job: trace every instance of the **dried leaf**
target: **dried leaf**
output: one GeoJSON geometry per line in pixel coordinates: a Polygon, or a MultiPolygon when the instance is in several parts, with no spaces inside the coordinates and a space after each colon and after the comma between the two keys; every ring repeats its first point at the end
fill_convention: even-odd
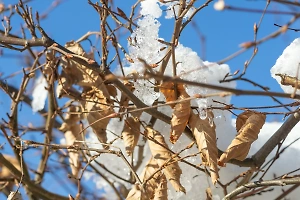
{"type": "MultiPolygon", "coordinates": [[[[106,132],[106,127],[110,119],[106,117],[114,113],[112,106],[113,106],[113,102],[110,99],[110,94],[100,75],[92,70],[68,58],[75,57],[71,54],[62,59],[62,64],[65,80],[65,82],[59,87],[64,89],[70,87],[74,84],[76,84],[82,87],[83,91],[81,96],[84,100],[81,101],[82,106],[84,107],[85,115],[90,125],[94,131],[98,138],[100,142],[104,143],[107,141],[106,132]]],[[[66,48],[84,59],[89,63],[94,62],[93,58],[93,54],[87,54],[83,49],[80,44],[73,41],[66,43],[66,48]]],[[[109,146],[104,145],[105,149],[109,146]]]]}
{"type": "Polygon", "coordinates": [[[241,128],[246,122],[249,117],[254,113],[250,111],[246,111],[238,115],[236,122],[236,131],[238,132],[241,128]]]}
{"type": "MultiPolygon", "coordinates": [[[[96,87],[102,91],[104,95],[104,96],[109,97],[109,94],[105,85],[101,77],[99,74],[92,70],[70,59],[64,58],[61,61],[62,66],[63,70],[67,76],[68,76],[70,81],[69,85],[76,84],[83,87],[84,91],[86,91],[90,90],[92,86],[96,87]]],[[[65,47],[74,53],[87,59],[93,60],[93,54],[88,54],[85,52],[80,44],[73,41],[66,43],[65,47]]]]}
{"type": "Polygon", "coordinates": [[[158,187],[155,190],[154,196],[153,200],[168,200],[168,195],[167,180],[165,176],[163,174],[160,178],[158,187]]]}
{"type": "Polygon", "coordinates": [[[161,171],[157,172],[158,169],[159,171],[159,167],[156,161],[153,157],[151,157],[140,176],[141,181],[144,182],[148,180],[146,184],[144,185],[145,190],[143,192],[140,185],[135,185],[128,194],[127,198],[125,199],[129,200],[144,199],[146,200],[155,198],[154,197],[155,191],[158,187],[160,183],[161,177],[165,177],[165,176],[161,171]],[[147,179],[151,177],[153,177],[149,180],[147,179]]]}
{"type": "MultiPolygon", "coordinates": [[[[14,177],[11,173],[9,169],[5,166],[2,165],[2,163],[0,163],[0,169],[1,167],[0,173],[0,177],[3,178],[10,178],[14,177]]],[[[6,154],[3,154],[4,158],[7,160],[16,168],[20,171],[21,171],[19,163],[17,159],[16,158],[6,154]]]]}
{"type": "Polygon", "coordinates": [[[124,11],[117,7],[117,9],[119,16],[127,20],[128,19],[125,13],[124,12],[124,11]]]}
{"type": "MultiPolygon", "coordinates": [[[[0,178],[6,179],[7,178],[14,178],[14,177],[13,173],[12,175],[9,169],[1,163],[0,164],[0,178]]],[[[18,160],[16,158],[6,154],[3,154],[4,158],[10,162],[14,167],[20,171],[21,171],[21,170],[18,160]]],[[[7,187],[11,190],[13,189],[13,185],[14,185],[12,182],[8,184],[7,187]]],[[[1,188],[3,184],[7,184],[6,183],[5,181],[0,181],[0,186],[1,188]]]]}
{"type": "Polygon", "coordinates": [[[150,140],[149,138],[149,146],[152,154],[157,163],[160,167],[163,167],[163,172],[172,185],[176,191],[180,191],[185,193],[185,189],[180,183],[180,177],[182,173],[177,161],[174,161],[174,159],[172,159],[172,154],[169,150],[168,152],[168,147],[163,137],[159,132],[155,130],[150,127],[147,127],[145,131],[145,135],[152,139],[150,140]]]}
{"type": "Polygon", "coordinates": [[[125,145],[126,152],[129,157],[132,153],[135,146],[137,145],[140,134],[140,124],[139,119],[131,116],[125,120],[124,127],[122,133],[123,138],[125,145]]]}
{"type": "MultiPolygon", "coordinates": [[[[177,100],[177,99],[175,91],[175,84],[172,82],[163,82],[160,86],[160,92],[164,94],[167,103],[173,101],[177,100]]],[[[174,108],[175,104],[173,104],[169,105],[173,108],[174,108]]]]}
{"type": "Polygon", "coordinates": [[[217,162],[218,158],[218,151],[216,143],[216,136],[215,127],[216,129],[214,122],[213,123],[214,116],[211,110],[209,110],[207,114],[207,118],[203,120],[198,116],[200,115],[194,114],[192,111],[191,113],[189,121],[189,125],[195,137],[198,148],[201,154],[202,163],[210,167],[210,173],[212,181],[214,185],[217,181],[219,177],[218,172],[218,166],[217,162]]]}
{"type": "MultiPolygon", "coordinates": [[[[124,112],[128,106],[129,100],[129,99],[125,93],[122,93],[121,95],[120,104],[120,108],[119,112],[124,112]]],[[[135,89],[134,84],[132,82],[126,80],[125,79],[124,84],[132,93],[135,89]]]]}
{"type": "Polygon", "coordinates": [[[147,200],[150,198],[147,198],[147,196],[143,194],[142,195],[142,191],[139,185],[135,184],[129,192],[126,198],[126,200],[147,200]]]}
{"type": "MultiPolygon", "coordinates": [[[[242,117],[238,117],[238,118],[241,122],[242,118],[247,118],[245,122],[239,130],[237,135],[231,143],[227,149],[221,156],[218,162],[219,166],[224,166],[226,162],[230,160],[231,159],[244,160],[248,154],[249,151],[252,143],[258,138],[258,135],[260,131],[265,122],[266,116],[265,114],[256,113],[247,111],[239,115],[242,117]]],[[[239,126],[236,128],[239,128],[240,124],[239,126]]]]}
{"type": "MultiPolygon", "coordinates": [[[[85,115],[91,127],[101,143],[106,143],[107,141],[106,128],[108,124],[110,119],[109,116],[114,113],[114,111],[112,107],[112,103],[109,98],[108,98],[103,94],[102,90],[97,89],[99,88],[92,87],[93,89],[89,91],[85,94],[86,100],[87,101],[83,102],[84,108],[86,113],[85,115]]],[[[103,145],[104,148],[108,148],[108,146],[104,144],[103,145]]]]}
{"type": "MultiPolygon", "coordinates": [[[[74,114],[71,112],[75,112],[79,113],[80,112],[80,108],[76,106],[72,105],[71,105],[67,114],[66,113],[65,122],[60,126],[59,130],[63,131],[65,136],[67,146],[68,145],[75,145],[81,147],[82,145],[83,144],[79,141],[83,141],[82,126],[77,122],[79,122],[81,118],[80,114],[74,114]]],[[[79,172],[81,168],[80,155],[80,154],[77,150],[73,149],[68,149],[69,155],[69,161],[73,176],[78,177],[79,172]]]]}
{"type": "Polygon", "coordinates": [[[4,3],[0,3],[0,13],[4,11],[3,10],[5,9],[5,7],[4,3]]]}
{"type": "Polygon", "coordinates": [[[300,80],[296,77],[289,76],[287,75],[279,74],[275,74],[275,75],[280,77],[281,79],[281,83],[282,85],[291,86],[295,88],[296,87],[298,89],[300,89],[300,80]]]}
{"type": "MultiPolygon", "coordinates": [[[[171,124],[171,131],[170,142],[174,144],[176,142],[183,132],[188,122],[191,110],[190,100],[188,101],[184,101],[176,104],[172,115],[171,124]]],[[[178,89],[179,96],[178,100],[183,100],[189,97],[188,93],[187,95],[182,85],[182,89],[180,90],[178,89]]]]}
{"type": "Polygon", "coordinates": [[[109,95],[115,98],[117,97],[117,91],[115,87],[116,86],[114,86],[110,84],[111,85],[107,85],[106,87],[109,93],[109,95]]]}
{"type": "Polygon", "coordinates": [[[213,197],[212,192],[210,187],[209,186],[206,190],[206,200],[213,200],[213,197]]]}
{"type": "Polygon", "coordinates": [[[160,182],[159,180],[161,176],[166,176],[161,172],[163,171],[156,172],[159,170],[159,166],[155,159],[152,157],[151,157],[140,176],[141,181],[144,182],[147,180],[148,180],[145,186],[145,190],[148,197],[151,199],[154,197],[155,190],[160,182]],[[149,177],[152,177],[150,180],[149,177]]]}

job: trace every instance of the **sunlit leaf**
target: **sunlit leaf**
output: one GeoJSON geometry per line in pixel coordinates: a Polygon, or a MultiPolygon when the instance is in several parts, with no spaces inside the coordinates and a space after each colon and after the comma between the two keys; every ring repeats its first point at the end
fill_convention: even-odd
{"type": "Polygon", "coordinates": [[[147,127],[145,131],[145,135],[152,139],[147,140],[149,141],[149,145],[152,155],[156,161],[159,166],[159,167],[163,167],[163,172],[168,180],[174,188],[176,191],[180,191],[185,193],[185,188],[181,185],[180,181],[180,177],[182,173],[177,161],[174,161],[174,159],[172,159],[172,154],[169,150],[168,152],[168,147],[163,137],[159,132],[155,130],[150,127],[147,127]]]}
{"type": "Polygon", "coordinates": [[[238,118],[237,127],[238,133],[236,137],[235,137],[227,149],[221,156],[218,162],[219,166],[224,166],[226,162],[230,160],[231,159],[244,160],[248,154],[249,151],[252,143],[258,138],[258,135],[261,129],[265,122],[266,116],[265,114],[258,113],[247,111],[245,112],[240,114],[238,118]],[[244,122],[244,124],[241,123],[244,122]]]}
{"type": "MultiPolygon", "coordinates": [[[[179,138],[183,132],[188,122],[191,110],[190,100],[186,101],[183,101],[176,104],[173,111],[172,115],[171,124],[171,131],[170,142],[174,144],[179,138]]],[[[178,87],[182,88],[180,89],[178,89],[179,96],[178,101],[183,100],[189,97],[189,96],[184,89],[182,85],[178,87]]]]}
{"type": "Polygon", "coordinates": [[[207,118],[203,120],[196,114],[192,112],[191,113],[189,121],[189,125],[193,133],[196,140],[203,164],[210,167],[210,173],[213,184],[215,184],[219,177],[218,172],[218,166],[217,162],[218,158],[218,151],[216,141],[216,133],[215,128],[216,128],[213,120],[214,116],[211,110],[209,110],[207,114],[207,118]]]}
{"type": "MultiPolygon", "coordinates": [[[[67,146],[68,145],[75,145],[81,147],[82,147],[83,135],[82,131],[82,127],[79,123],[80,119],[81,119],[80,112],[81,111],[78,106],[71,105],[68,110],[68,112],[65,117],[65,121],[59,129],[64,132],[65,137],[67,146]]],[[[80,156],[80,152],[74,149],[68,149],[69,155],[69,161],[72,172],[72,174],[76,177],[78,177],[79,172],[81,168],[80,156]]]]}
{"type": "Polygon", "coordinates": [[[137,145],[140,134],[140,122],[138,118],[137,117],[129,116],[131,117],[127,117],[125,121],[124,126],[122,133],[123,138],[125,145],[125,149],[128,156],[132,154],[134,147],[137,145]]]}

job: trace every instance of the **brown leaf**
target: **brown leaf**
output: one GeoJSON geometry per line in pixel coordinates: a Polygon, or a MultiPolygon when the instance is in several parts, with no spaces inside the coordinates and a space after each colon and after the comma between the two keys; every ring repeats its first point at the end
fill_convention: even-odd
{"type": "MultiPolygon", "coordinates": [[[[125,93],[122,93],[121,95],[120,104],[120,108],[119,112],[123,112],[127,109],[129,101],[129,99],[125,93]]],[[[135,90],[134,84],[131,82],[126,80],[123,82],[126,87],[132,92],[135,90]]]]}
{"type": "Polygon", "coordinates": [[[119,16],[127,20],[128,19],[125,13],[124,12],[124,11],[117,7],[117,9],[119,16]]]}
{"type": "MultiPolygon", "coordinates": [[[[112,103],[109,98],[108,98],[103,94],[102,90],[97,89],[99,88],[92,87],[92,90],[88,91],[85,95],[87,101],[83,102],[83,103],[86,114],[85,115],[91,127],[101,143],[106,143],[107,141],[106,128],[109,122],[110,118],[109,116],[114,113],[114,111],[112,107],[112,103]]],[[[108,148],[108,146],[104,144],[103,145],[104,148],[108,148]]]]}
{"type": "MultiPolygon", "coordinates": [[[[100,75],[99,74],[92,70],[70,59],[64,58],[61,61],[62,66],[63,70],[68,77],[71,82],[70,85],[75,84],[79,85],[79,86],[83,87],[84,91],[86,91],[90,90],[92,86],[96,87],[102,91],[104,95],[104,96],[109,97],[109,94],[105,85],[100,75]]],[[[93,58],[93,54],[88,54],[85,52],[80,44],[73,41],[66,43],[65,47],[69,50],[78,55],[81,56],[87,60],[94,60],[93,58]]]]}
{"type": "Polygon", "coordinates": [[[124,127],[122,133],[123,138],[125,145],[125,149],[128,156],[130,156],[132,153],[135,146],[137,145],[140,134],[140,124],[139,119],[132,116],[130,116],[125,120],[124,127]]]}
{"type": "Polygon", "coordinates": [[[213,200],[213,197],[212,192],[210,187],[209,186],[206,190],[206,200],[213,200]]]}
{"type": "Polygon", "coordinates": [[[176,191],[180,191],[185,193],[185,189],[180,183],[180,177],[182,173],[177,161],[174,161],[174,159],[172,159],[172,154],[169,150],[168,152],[168,147],[163,137],[159,132],[155,130],[150,127],[147,127],[145,131],[145,135],[152,139],[150,140],[149,138],[149,145],[151,152],[159,167],[163,167],[163,172],[172,185],[176,191]]]}
{"type": "Polygon", "coordinates": [[[282,85],[291,86],[295,88],[296,87],[298,89],[300,89],[300,80],[296,77],[289,76],[287,75],[279,74],[275,74],[275,75],[280,77],[281,79],[281,83],[282,85]]]}
{"type": "MultiPolygon", "coordinates": [[[[1,167],[0,173],[0,177],[3,178],[10,178],[14,177],[13,174],[11,174],[10,170],[5,166],[0,163],[0,169],[1,167]]],[[[3,154],[4,158],[7,160],[16,168],[20,171],[21,171],[19,163],[17,159],[16,158],[6,154],[3,154]]]]}
{"type": "MultiPolygon", "coordinates": [[[[83,141],[83,139],[82,126],[77,122],[79,122],[81,117],[80,114],[75,114],[71,112],[75,112],[79,113],[80,111],[79,107],[77,107],[73,105],[72,104],[69,108],[67,115],[66,113],[65,121],[59,129],[59,130],[63,131],[65,136],[66,142],[66,144],[71,146],[74,145],[81,147],[82,147],[82,143],[79,141],[83,141]]],[[[80,156],[80,152],[74,149],[68,149],[69,155],[69,161],[72,172],[72,174],[76,177],[78,177],[79,172],[81,168],[80,156]]]]}
{"type": "Polygon", "coordinates": [[[155,198],[154,197],[155,191],[158,187],[160,183],[161,177],[165,177],[165,176],[161,171],[157,172],[158,169],[159,171],[159,167],[156,161],[153,157],[151,157],[140,176],[140,180],[144,183],[147,179],[148,180],[144,187],[145,189],[144,191],[142,190],[140,185],[135,185],[128,194],[126,199],[129,200],[144,199],[146,200],[155,198]],[[150,179],[148,178],[153,177],[150,179]]]}
{"type": "Polygon", "coordinates": [[[154,196],[155,190],[158,186],[160,182],[159,180],[161,176],[166,176],[161,172],[163,171],[156,172],[159,170],[159,166],[156,161],[153,157],[151,157],[144,169],[140,176],[141,181],[144,182],[147,180],[148,180],[145,186],[145,190],[147,195],[151,200],[154,196]],[[150,179],[148,178],[153,177],[150,179]]]}
{"type": "MultiPolygon", "coordinates": [[[[14,175],[12,174],[8,168],[1,163],[0,164],[0,178],[6,179],[9,178],[14,178],[14,175]]],[[[20,171],[21,171],[21,170],[18,160],[16,158],[6,154],[3,154],[4,158],[10,162],[14,167],[20,171]]],[[[14,189],[13,188],[13,184],[14,186],[13,182],[11,182],[7,185],[10,190],[14,189]]],[[[1,188],[3,184],[7,184],[6,183],[5,181],[0,181],[0,186],[1,188]]]]}
{"type": "MultiPolygon", "coordinates": [[[[191,110],[190,100],[188,101],[184,101],[176,104],[172,115],[171,124],[171,131],[170,142],[174,144],[176,142],[183,132],[188,122],[191,110]]],[[[189,96],[185,91],[183,87],[181,88],[184,90],[178,90],[179,94],[179,96],[178,100],[183,100],[189,97],[189,96]]]]}
{"type": "Polygon", "coordinates": [[[110,84],[106,86],[110,96],[114,97],[115,99],[117,96],[117,89],[115,88],[116,87],[110,84]]]}
{"type": "Polygon", "coordinates": [[[142,191],[139,185],[137,184],[135,184],[129,192],[126,198],[126,200],[147,200],[150,198],[146,198],[148,197],[144,194],[142,194],[142,191]]]}
{"type": "Polygon", "coordinates": [[[241,128],[246,122],[249,117],[254,113],[250,111],[246,111],[238,115],[236,122],[236,131],[238,132],[241,128]]]}
{"type": "Polygon", "coordinates": [[[165,176],[163,174],[160,178],[158,187],[155,190],[154,196],[153,200],[168,200],[168,195],[167,180],[165,176]]]}
{"type": "MultiPolygon", "coordinates": [[[[252,143],[258,138],[258,135],[261,129],[265,122],[266,116],[265,114],[257,113],[247,111],[239,115],[242,117],[238,117],[238,118],[241,122],[242,118],[247,118],[245,122],[239,130],[237,135],[231,143],[227,149],[221,156],[218,162],[219,166],[224,166],[226,162],[230,160],[231,159],[244,160],[248,154],[249,151],[252,143]]],[[[239,128],[240,124],[236,127],[239,128]]]]}
{"type": "Polygon", "coordinates": [[[218,167],[217,163],[218,157],[218,151],[216,143],[216,136],[215,127],[216,129],[214,122],[213,123],[214,116],[211,110],[207,110],[207,118],[203,120],[196,114],[192,112],[191,113],[189,121],[189,125],[195,137],[198,148],[201,154],[202,163],[210,167],[210,173],[213,184],[215,184],[217,181],[219,177],[218,172],[218,167]]]}
{"type": "MultiPolygon", "coordinates": [[[[175,84],[172,82],[163,82],[160,86],[160,92],[164,94],[167,103],[173,101],[177,100],[177,99],[175,91],[175,84]]],[[[175,104],[173,104],[169,105],[173,108],[174,108],[175,104]]]]}

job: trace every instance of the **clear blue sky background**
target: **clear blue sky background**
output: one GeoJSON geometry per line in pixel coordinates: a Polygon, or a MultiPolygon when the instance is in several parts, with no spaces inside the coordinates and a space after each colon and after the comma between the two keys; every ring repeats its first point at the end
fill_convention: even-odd
{"type": "MultiPolygon", "coordinates": [[[[202,10],[194,20],[201,32],[206,37],[206,60],[211,62],[218,61],[226,57],[240,49],[238,45],[244,42],[254,40],[253,27],[254,23],[258,23],[262,13],[249,13],[234,11],[228,11],[218,12],[213,9],[213,2],[210,6],[202,10]]],[[[92,7],[84,0],[79,1],[65,0],[47,16],[47,18],[41,21],[41,25],[48,34],[60,44],[64,44],[71,40],[76,40],[89,31],[99,31],[99,19],[98,15],[92,7]]],[[[287,33],[269,41],[258,47],[259,51],[250,66],[245,77],[271,88],[271,91],[282,91],[278,84],[270,75],[270,68],[275,64],[276,60],[281,54],[285,47],[289,45],[300,34],[292,31],[287,31],[287,33]]],[[[16,71],[20,71],[23,67],[27,67],[18,52],[10,51],[6,49],[2,49],[4,53],[0,60],[0,72],[3,73],[0,78],[5,77],[16,71]]],[[[284,24],[292,17],[289,15],[282,15],[266,14],[258,33],[258,40],[279,29],[273,25],[275,23],[284,24]]],[[[190,24],[181,36],[180,42],[185,46],[191,48],[201,56],[203,54],[200,40],[194,28],[190,24]]],[[[233,97],[232,103],[237,106],[256,106],[277,105],[269,97],[255,97],[247,96],[245,97],[233,97]]],[[[225,0],[227,4],[238,7],[259,9],[263,10],[267,1],[261,0],[238,0],[225,0]]],[[[32,111],[24,104],[20,115],[21,123],[26,125],[30,122],[37,126],[41,125],[42,119],[36,114],[32,116],[32,111]]],[[[253,50],[251,49],[241,55],[226,63],[230,65],[232,72],[243,69],[244,62],[250,58],[253,50]]],[[[164,38],[168,41],[170,39],[173,28],[173,20],[165,20],[161,19],[162,26],[160,30],[160,37],[164,38]]],[[[70,191],[62,187],[63,180],[55,181],[49,179],[44,183],[50,191],[58,191],[62,194],[67,195],[70,191]]],[[[0,117],[6,119],[6,114],[9,110],[10,101],[4,93],[0,90],[0,117]]],[[[33,11],[45,12],[54,1],[47,1],[35,0],[28,4],[33,7],[33,11]]],[[[131,6],[136,1],[128,0],[115,0],[113,5],[119,7],[127,14],[129,14],[131,6]]],[[[13,28],[12,33],[19,34],[21,21],[19,16],[15,15],[11,20],[13,28]]],[[[291,11],[291,8],[274,3],[270,3],[269,10],[285,11],[291,11]]],[[[260,90],[247,83],[239,81],[236,86],[241,89],[253,89],[260,90]]],[[[18,87],[21,79],[20,75],[6,80],[7,82],[18,87]]],[[[121,42],[125,48],[127,45],[125,38],[129,36],[129,32],[124,31],[121,42]]],[[[41,137],[36,133],[27,136],[34,140],[41,140],[41,137]]],[[[270,115],[267,120],[281,120],[283,116],[274,116],[270,115]]],[[[17,2],[16,0],[1,0],[5,4],[13,4],[17,2]]],[[[299,21],[292,26],[295,28],[300,28],[299,21]]],[[[198,0],[196,6],[206,1],[198,0]]],[[[290,100],[281,99],[285,104],[290,100]]],[[[292,11],[300,11],[295,6],[292,11]]],[[[86,48],[90,45],[86,42],[84,42],[86,48]]],[[[0,136],[0,141],[4,141],[4,137],[0,136]]],[[[6,147],[2,152],[8,152],[6,147]]],[[[37,156],[33,152],[31,156],[37,156]]],[[[59,132],[55,133],[62,136],[59,132]]],[[[275,111],[284,111],[278,109],[275,111]]],[[[21,54],[25,55],[26,51],[21,54]]],[[[37,162],[33,159],[33,163],[37,162]]]]}

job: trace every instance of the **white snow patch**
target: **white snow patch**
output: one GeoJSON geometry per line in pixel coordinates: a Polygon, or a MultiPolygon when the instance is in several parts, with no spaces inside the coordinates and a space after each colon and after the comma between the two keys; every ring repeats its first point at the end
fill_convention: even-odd
{"type": "Polygon", "coordinates": [[[140,14],[146,16],[146,15],[150,15],[154,17],[155,18],[159,18],[162,14],[162,10],[161,10],[157,0],[145,0],[141,2],[141,9],[140,14]]]}
{"type": "MultiPolygon", "coordinates": [[[[285,93],[294,93],[294,88],[291,86],[287,86],[281,85],[281,79],[280,77],[275,75],[276,74],[288,75],[289,76],[296,77],[300,79],[300,51],[300,38],[297,38],[284,50],[282,54],[277,60],[275,64],[271,69],[271,74],[274,79],[276,79],[285,93]]],[[[300,90],[297,90],[296,94],[300,94],[300,90]]]]}
{"type": "MultiPolygon", "coordinates": [[[[166,14],[165,18],[167,19],[171,19],[174,18],[174,12],[177,17],[178,17],[179,9],[179,3],[176,1],[173,2],[164,4],[167,6],[168,6],[166,10],[166,14]]],[[[193,7],[192,6],[186,14],[185,13],[184,19],[187,19],[194,13],[196,9],[193,7]]]]}
{"type": "Polygon", "coordinates": [[[34,89],[32,95],[33,99],[31,104],[33,112],[35,112],[39,111],[43,109],[45,105],[45,100],[46,102],[48,91],[44,88],[47,87],[47,82],[45,78],[44,78],[42,74],[40,77],[35,80],[34,89]]]}

